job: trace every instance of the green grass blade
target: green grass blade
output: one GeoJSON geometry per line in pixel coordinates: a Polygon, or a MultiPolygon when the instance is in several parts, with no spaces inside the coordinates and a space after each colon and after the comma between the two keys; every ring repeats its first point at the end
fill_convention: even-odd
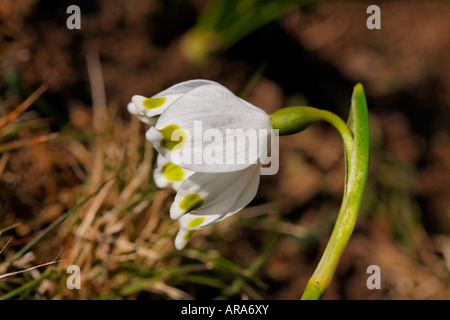
{"type": "MultiPolygon", "coordinates": [[[[262,252],[259,256],[252,264],[248,269],[248,273],[254,282],[257,279],[253,279],[256,273],[268,259],[278,243],[280,238],[280,234],[271,233],[265,243],[262,252]]],[[[246,277],[241,276],[232,282],[230,286],[225,289],[220,296],[215,299],[217,300],[224,300],[238,293],[241,288],[245,286],[246,282],[246,277]]]]}
{"type": "Polygon", "coordinates": [[[31,289],[32,288],[37,285],[43,280],[50,277],[54,271],[53,269],[47,269],[39,278],[29,281],[17,288],[12,290],[5,294],[1,296],[0,295],[0,300],[7,300],[20,294],[27,290],[31,289]]]}

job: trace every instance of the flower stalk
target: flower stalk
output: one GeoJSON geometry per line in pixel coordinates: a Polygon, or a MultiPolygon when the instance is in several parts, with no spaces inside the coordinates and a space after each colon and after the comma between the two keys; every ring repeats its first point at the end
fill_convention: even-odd
{"type": "Polygon", "coordinates": [[[301,299],[306,300],[316,300],[321,299],[328,289],[340,259],[355,226],[362,201],[367,179],[369,160],[369,126],[367,105],[362,84],[357,84],[354,88],[352,98],[349,118],[347,124],[337,116],[330,112],[309,107],[290,107],[279,110],[270,116],[274,127],[280,129],[280,135],[294,134],[303,130],[312,124],[319,121],[326,121],[338,130],[343,140],[345,153],[346,175],[344,192],[341,207],[333,231],[320,261],[314,273],[308,282],[301,299]]]}

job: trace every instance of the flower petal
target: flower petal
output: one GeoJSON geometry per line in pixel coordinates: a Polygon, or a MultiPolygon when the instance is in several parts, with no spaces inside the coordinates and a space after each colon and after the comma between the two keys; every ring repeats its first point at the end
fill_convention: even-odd
{"type": "Polygon", "coordinates": [[[202,85],[193,89],[175,101],[161,114],[156,125],[147,132],[146,137],[163,156],[171,162],[189,170],[199,172],[230,172],[244,169],[255,163],[261,155],[262,145],[267,142],[272,126],[268,115],[262,110],[235,96],[231,91],[216,83],[202,85]],[[205,149],[211,152],[204,153],[205,149]]]}
{"type": "MultiPolygon", "coordinates": [[[[159,116],[168,106],[186,93],[193,89],[203,85],[210,84],[215,84],[215,82],[207,80],[191,80],[183,82],[176,84],[169,88],[160,92],[157,94],[149,98],[141,95],[135,95],[132,97],[132,101],[135,105],[136,111],[140,114],[149,117],[159,116]]],[[[134,113],[130,111],[131,113],[136,114],[134,113]]]]}
{"type": "Polygon", "coordinates": [[[192,235],[195,231],[193,230],[187,230],[183,228],[180,228],[176,236],[175,241],[175,246],[177,250],[180,250],[184,248],[187,243],[187,242],[192,235]]]}
{"type": "Polygon", "coordinates": [[[153,177],[156,185],[160,188],[164,188],[170,186],[176,191],[186,179],[190,177],[194,172],[184,169],[174,164],[169,162],[162,156],[158,153],[157,162],[157,166],[153,172],[153,177]]]}
{"type": "Polygon", "coordinates": [[[196,88],[204,85],[213,84],[217,84],[216,82],[208,80],[200,79],[193,79],[195,80],[190,80],[179,83],[176,84],[160,92],[152,97],[153,98],[157,98],[175,94],[184,94],[196,88]]]}
{"type": "Polygon", "coordinates": [[[141,121],[150,125],[150,126],[154,126],[156,124],[158,116],[150,117],[148,117],[137,110],[134,103],[133,102],[129,102],[131,103],[128,103],[127,108],[128,112],[134,115],[141,121]]]}
{"type": "Polygon", "coordinates": [[[153,97],[149,98],[144,96],[139,95],[135,95],[132,97],[132,101],[134,104],[137,112],[148,117],[153,117],[161,115],[164,110],[171,104],[182,96],[184,94],[175,94],[171,95],[157,97],[153,97]]]}
{"type": "Polygon", "coordinates": [[[260,164],[258,163],[243,170],[227,173],[195,173],[188,178],[181,186],[178,191],[170,210],[171,219],[180,219],[180,225],[182,228],[192,230],[201,228],[218,221],[240,210],[248,204],[256,195],[259,183],[260,175],[260,164]]]}

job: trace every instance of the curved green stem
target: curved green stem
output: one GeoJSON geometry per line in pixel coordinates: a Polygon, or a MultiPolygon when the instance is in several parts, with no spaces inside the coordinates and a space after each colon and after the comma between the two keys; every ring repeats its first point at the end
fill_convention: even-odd
{"type": "Polygon", "coordinates": [[[329,123],[338,130],[343,140],[346,157],[349,157],[353,146],[353,135],[344,121],[339,117],[330,111],[318,109],[312,107],[300,106],[294,106],[292,107],[288,107],[275,111],[270,117],[272,122],[273,128],[279,130],[279,135],[288,135],[300,132],[316,122],[324,121],[329,123]]]}
{"type": "Polygon", "coordinates": [[[333,231],[320,261],[314,273],[309,281],[301,299],[320,299],[326,292],[333,277],[339,261],[353,231],[358,215],[367,181],[369,158],[369,130],[367,106],[362,85],[358,84],[354,89],[349,117],[348,126],[337,116],[330,112],[308,107],[293,107],[281,109],[273,114],[271,118],[275,129],[280,128],[280,134],[292,134],[300,131],[318,121],[326,121],[335,127],[340,133],[344,143],[346,167],[346,178],[343,198],[341,206],[333,231]]]}

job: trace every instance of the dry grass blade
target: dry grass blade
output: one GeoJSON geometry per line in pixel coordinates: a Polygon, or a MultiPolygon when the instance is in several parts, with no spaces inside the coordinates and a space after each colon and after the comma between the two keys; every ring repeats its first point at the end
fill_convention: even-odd
{"type": "Polygon", "coordinates": [[[95,215],[98,211],[114,182],[114,180],[109,180],[101,192],[97,195],[83,220],[78,229],[76,233],[79,238],[83,238],[91,225],[94,219],[95,215]]]}
{"type": "Polygon", "coordinates": [[[13,229],[21,225],[21,222],[16,222],[18,223],[15,223],[9,226],[2,229],[0,229],[0,235],[1,235],[5,232],[9,230],[13,229]]]}
{"type": "Polygon", "coordinates": [[[1,248],[0,253],[1,254],[2,254],[4,250],[8,245],[13,238],[11,237],[3,247],[1,248]]]}
{"type": "Polygon", "coordinates": [[[52,141],[59,137],[59,133],[51,133],[53,134],[44,135],[22,139],[1,145],[0,146],[0,153],[20,148],[29,146],[40,143],[52,141]]]}
{"type": "Polygon", "coordinates": [[[106,185],[107,181],[106,181],[93,193],[82,201],[76,205],[70,210],[56,220],[50,225],[39,233],[38,236],[31,241],[26,245],[19,250],[12,258],[13,261],[19,259],[23,255],[35,245],[43,238],[49,233],[57,227],[71,215],[75,212],[92,198],[96,196],[103,188],[106,185]]]}
{"type": "Polygon", "coordinates": [[[76,233],[77,240],[74,245],[73,252],[73,256],[77,261],[79,265],[83,264],[83,261],[87,260],[86,255],[88,255],[90,251],[91,244],[86,244],[84,240],[88,232],[95,234],[96,230],[91,228],[96,214],[104,201],[115,181],[111,180],[106,183],[103,189],[95,198],[87,213],[83,218],[81,223],[78,227],[76,233]]]}
{"type": "Polygon", "coordinates": [[[136,176],[133,179],[124,189],[121,193],[119,198],[120,202],[124,202],[125,200],[130,198],[149,176],[152,168],[152,150],[147,146],[145,150],[144,157],[142,163],[136,172],[137,172],[136,176]]]}
{"type": "Polygon", "coordinates": [[[91,89],[93,108],[93,127],[97,130],[104,126],[105,120],[106,120],[107,110],[106,96],[102,71],[101,65],[98,53],[94,52],[91,52],[86,55],[87,66],[89,77],[91,89]]]}
{"type": "MultiPolygon", "coordinates": [[[[5,156],[4,154],[0,160],[0,179],[1,179],[3,172],[9,159],[9,155],[7,154],[5,154],[5,156]]],[[[0,233],[1,235],[1,231],[0,233]]]]}
{"type": "Polygon", "coordinates": [[[1,275],[0,274],[0,279],[1,279],[19,274],[26,272],[31,271],[38,268],[49,265],[61,262],[62,261],[67,261],[65,260],[55,260],[50,262],[49,262],[35,266],[22,270],[17,271],[8,273],[1,275]]]}
{"type": "Polygon", "coordinates": [[[12,290],[5,294],[1,296],[0,295],[0,300],[7,300],[28,290],[29,290],[51,275],[53,270],[49,269],[47,269],[39,278],[29,281],[17,288],[12,290]]]}
{"type": "Polygon", "coordinates": [[[47,85],[45,84],[43,85],[42,85],[35,91],[20,105],[14,110],[7,115],[0,119],[0,128],[13,121],[22,113],[32,105],[34,101],[36,101],[47,89],[47,85]]]}
{"type": "Polygon", "coordinates": [[[177,300],[193,300],[193,297],[191,296],[187,293],[172,286],[170,286],[162,282],[156,282],[148,288],[149,290],[154,292],[157,293],[166,295],[172,299],[177,300]]]}

